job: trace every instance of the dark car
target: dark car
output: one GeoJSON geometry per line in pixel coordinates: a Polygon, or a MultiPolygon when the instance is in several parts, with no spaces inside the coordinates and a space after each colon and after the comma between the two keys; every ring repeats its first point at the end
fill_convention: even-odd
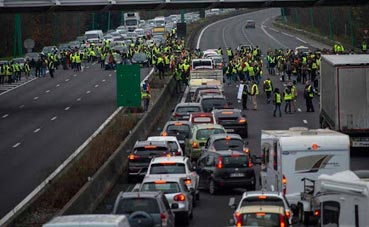
{"type": "Polygon", "coordinates": [[[146,173],[149,165],[152,158],[162,156],[170,155],[172,151],[168,143],[164,141],[137,141],[133,149],[130,153],[128,157],[128,181],[132,181],[136,178],[143,177],[146,173]]]}
{"type": "Polygon", "coordinates": [[[255,28],[256,24],[254,20],[247,20],[246,23],[245,28],[255,28]]]}
{"type": "Polygon", "coordinates": [[[149,67],[149,61],[146,54],[144,53],[136,53],[132,56],[131,63],[134,64],[139,64],[145,67],[149,67]]]}
{"type": "Polygon", "coordinates": [[[191,132],[192,124],[188,121],[168,121],[165,125],[161,134],[163,136],[175,136],[178,140],[183,151],[187,150],[185,148],[186,140],[191,138],[191,132]]]}
{"type": "Polygon", "coordinates": [[[228,133],[236,133],[240,135],[241,137],[246,138],[248,137],[248,124],[246,118],[239,109],[219,109],[211,111],[214,115],[216,122],[224,127],[228,133]]]}
{"type": "Polygon", "coordinates": [[[204,112],[210,112],[215,109],[223,109],[228,107],[228,104],[225,96],[221,95],[205,95],[200,98],[200,103],[202,106],[204,112]]]}
{"type": "Polygon", "coordinates": [[[189,120],[190,116],[191,113],[196,112],[202,112],[202,106],[198,103],[179,103],[175,108],[172,114],[172,120],[189,120]]]}
{"type": "Polygon", "coordinates": [[[229,134],[215,134],[211,135],[207,141],[203,150],[205,152],[214,152],[220,150],[224,150],[243,151],[245,154],[246,152],[249,156],[249,150],[246,146],[245,142],[243,140],[240,135],[236,134],[232,134],[228,133],[229,134]]]}
{"type": "Polygon", "coordinates": [[[175,227],[175,217],[171,209],[177,209],[179,204],[172,204],[172,207],[170,207],[169,203],[162,191],[153,191],[151,192],[120,192],[116,199],[113,211],[113,214],[122,215],[126,215],[128,218],[131,227],[143,227],[160,226],[175,227]]]}
{"type": "Polygon", "coordinates": [[[243,152],[228,150],[218,150],[214,152],[204,152],[200,157],[197,162],[197,166],[196,170],[200,178],[199,183],[199,187],[208,190],[210,194],[215,194],[221,189],[244,188],[248,190],[255,190],[256,179],[255,178],[255,172],[250,161],[250,158],[248,154],[243,152]]]}

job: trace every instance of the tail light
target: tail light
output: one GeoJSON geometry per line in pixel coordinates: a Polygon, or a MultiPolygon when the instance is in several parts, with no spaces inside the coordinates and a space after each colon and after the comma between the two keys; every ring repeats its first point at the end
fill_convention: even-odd
{"type": "Polygon", "coordinates": [[[185,195],[183,194],[178,194],[176,195],[175,195],[173,199],[175,200],[173,201],[185,201],[186,199],[185,195]]]}
{"type": "Polygon", "coordinates": [[[240,124],[246,123],[246,119],[245,118],[241,118],[239,121],[240,124]]]}
{"type": "Polygon", "coordinates": [[[179,151],[177,151],[176,153],[175,151],[175,156],[181,156],[183,154],[179,151]]]}
{"type": "Polygon", "coordinates": [[[278,226],[282,227],[286,227],[285,216],[284,215],[280,215],[280,225],[278,226]]]}
{"type": "Polygon", "coordinates": [[[218,169],[221,169],[223,166],[223,162],[222,164],[223,158],[222,157],[218,157],[217,166],[218,169]]]}
{"type": "Polygon", "coordinates": [[[160,213],[161,222],[161,226],[167,226],[167,220],[168,220],[165,213],[160,213]]]}
{"type": "Polygon", "coordinates": [[[314,216],[319,217],[320,217],[320,210],[315,210],[314,212],[314,216]]]}
{"type": "Polygon", "coordinates": [[[190,185],[192,183],[191,179],[187,179],[184,181],[186,185],[190,185]]]}
{"type": "Polygon", "coordinates": [[[248,166],[249,168],[253,167],[253,164],[250,157],[248,159],[248,166]]]}
{"type": "Polygon", "coordinates": [[[283,173],[282,180],[282,187],[283,195],[286,195],[287,184],[287,180],[284,174],[283,173]]]}
{"type": "Polygon", "coordinates": [[[286,211],[285,213],[288,220],[291,216],[291,212],[290,211],[286,211]]]}
{"type": "Polygon", "coordinates": [[[175,112],[171,115],[174,117],[178,117],[181,116],[177,113],[175,112]]]}
{"type": "Polygon", "coordinates": [[[236,227],[241,227],[242,225],[242,215],[240,213],[236,212],[234,216],[236,220],[236,227]]]}
{"type": "Polygon", "coordinates": [[[129,156],[129,160],[134,160],[140,157],[138,155],[130,154],[129,156]]]}
{"type": "Polygon", "coordinates": [[[199,148],[199,144],[197,142],[193,142],[192,144],[192,148],[199,148]]]}

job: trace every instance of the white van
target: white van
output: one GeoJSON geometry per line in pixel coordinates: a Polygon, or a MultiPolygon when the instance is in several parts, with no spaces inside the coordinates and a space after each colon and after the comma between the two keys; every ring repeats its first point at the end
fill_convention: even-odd
{"type": "Polygon", "coordinates": [[[92,227],[90,226],[97,227],[130,227],[130,225],[128,221],[128,218],[124,215],[69,215],[65,216],[62,216],[56,217],[49,222],[43,225],[43,227],[92,227]]]}
{"type": "Polygon", "coordinates": [[[261,186],[266,190],[283,192],[290,204],[297,204],[304,189],[303,178],[308,178],[312,180],[316,180],[320,174],[331,174],[349,169],[350,152],[349,147],[350,143],[347,135],[328,129],[319,129],[309,130],[303,127],[299,128],[295,127],[288,130],[262,130],[261,137],[261,153],[262,157],[261,170],[261,186]]]}
{"type": "Polygon", "coordinates": [[[102,30],[90,30],[85,32],[85,36],[88,42],[92,43],[96,43],[103,39],[104,37],[102,30]]]}
{"type": "Polygon", "coordinates": [[[157,17],[155,17],[154,20],[155,27],[165,27],[166,23],[165,17],[161,16],[157,17]]]}

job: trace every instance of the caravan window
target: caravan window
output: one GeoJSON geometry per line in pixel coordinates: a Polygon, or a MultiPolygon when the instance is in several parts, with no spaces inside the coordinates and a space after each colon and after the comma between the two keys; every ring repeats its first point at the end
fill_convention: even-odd
{"type": "Polygon", "coordinates": [[[265,166],[266,168],[269,164],[269,158],[271,145],[268,143],[264,143],[262,147],[262,162],[265,166]]]}
{"type": "Polygon", "coordinates": [[[340,206],[339,202],[333,201],[325,201],[327,202],[323,202],[323,217],[322,226],[329,227],[337,227],[339,226],[339,222],[340,206]]]}
{"type": "Polygon", "coordinates": [[[277,142],[274,142],[273,145],[273,160],[274,170],[278,170],[278,154],[276,153],[278,152],[277,148],[278,150],[277,146],[277,142]]]}

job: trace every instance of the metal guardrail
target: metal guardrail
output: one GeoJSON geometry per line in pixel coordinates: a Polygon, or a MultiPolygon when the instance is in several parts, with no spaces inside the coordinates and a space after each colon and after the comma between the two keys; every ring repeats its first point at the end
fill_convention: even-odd
{"type": "Polygon", "coordinates": [[[323,6],[358,5],[368,4],[369,0],[0,0],[0,12],[42,11],[81,11],[102,10],[106,9],[113,10],[131,10],[160,8],[163,9],[174,9],[197,8],[250,8],[273,7],[300,7],[323,6]]]}

